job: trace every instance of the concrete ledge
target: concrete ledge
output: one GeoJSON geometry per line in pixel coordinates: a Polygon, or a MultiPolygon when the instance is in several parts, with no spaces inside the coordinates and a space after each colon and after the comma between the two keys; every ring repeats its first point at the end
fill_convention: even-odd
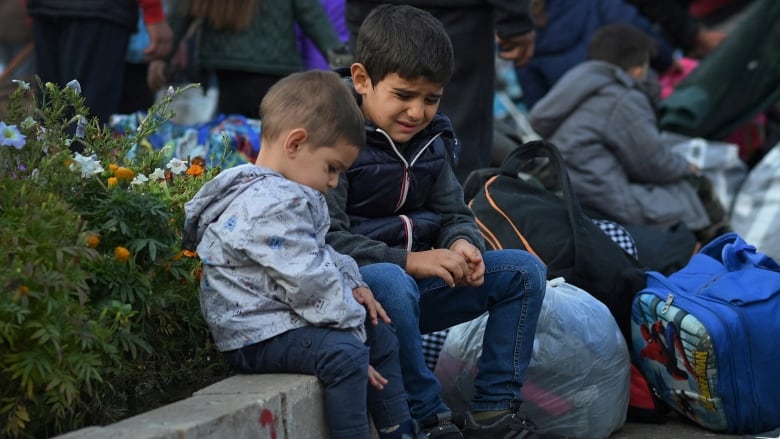
{"type": "Polygon", "coordinates": [[[314,376],[291,374],[270,374],[266,375],[236,375],[196,392],[192,397],[103,427],[89,427],[58,436],[59,439],[202,439],[210,438],[261,439],[324,439],[328,437],[322,404],[322,385],[314,376]]]}

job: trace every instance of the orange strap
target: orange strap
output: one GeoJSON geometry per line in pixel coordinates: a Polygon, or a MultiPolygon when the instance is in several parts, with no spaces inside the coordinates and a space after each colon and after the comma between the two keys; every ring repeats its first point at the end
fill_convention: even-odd
{"type": "MultiPolygon", "coordinates": [[[[485,192],[487,201],[509,224],[523,244],[528,252],[534,255],[541,261],[541,257],[536,253],[528,241],[515,225],[510,217],[500,208],[491,195],[489,189],[490,186],[498,176],[492,176],[485,184],[485,192]]],[[[478,219],[477,222],[483,232],[483,237],[485,237],[486,241],[491,241],[497,243],[500,248],[500,242],[494,234],[481,222],[478,219]],[[488,234],[490,238],[484,235],[488,234]]]]}

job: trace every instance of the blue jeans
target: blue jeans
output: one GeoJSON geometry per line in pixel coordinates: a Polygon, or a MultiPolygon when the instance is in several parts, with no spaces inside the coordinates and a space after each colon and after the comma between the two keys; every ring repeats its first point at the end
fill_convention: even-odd
{"type": "Polygon", "coordinates": [[[315,375],[325,386],[324,401],[325,415],[331,438],[346,439],[369,439],[368,413],[370,413],[377,430],[410,420],[407,398],[403,385],[398,356],[398,343],[392,326],[380,322],[378,326],[373,326],[370,322],[366,322],[367,340],[365,345],[351,332],[328,328],[308,327],[292,330],[265,341],[223,353],[228,365],[239,373],[298,373],[315,375]],[[380,392],[368,384],[368,367],[369,363],[389,381],[380,392]]]}
{"type": "Polygon", "coordinates": [[[416,280],[397,265],[388,263],[361,266],[361,275],[392,320],[399,340],[402,372],[413,417],[420,422],[448,409],[440,397],[440,384],[426,365],[422,351],[420,334],[442,330],[478,317],[487,311],[489,315],[484,335],[482,355],[478,362],[479,372],[475,379],[475,394],[468,408],[473,411],[516,409],[521,400],[521,387],[526,369],[530,361],[537,322],[546,286],[546,268],[536,257],[522,250],[486,251],[483,256],[486,268],[484,285],[477,287],[450,287],[438,278],[416,280]]]}

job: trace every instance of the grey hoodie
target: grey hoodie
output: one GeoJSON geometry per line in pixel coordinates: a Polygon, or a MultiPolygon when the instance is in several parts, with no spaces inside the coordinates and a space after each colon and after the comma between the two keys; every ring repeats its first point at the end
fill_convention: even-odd
{"type": "Polygon", "coordinates": [[[624,70],[614,65],[600,61],[587,61],[574,67],[561,78],[544,98],[535,105],[528,116],[534,131],[558,147],[564,159],[575,191],[582,205],[599,216],[625,224],[667,227],[681,221],[694,231],[709,225],[709,218],[693,188],[685,179],[691,172],[687,160],[664,144],[650,99],[624,70]]]}
{"type": "Polygon", "coordinates": [[[315,190],[289,180],[272,170],[249,164],[228,169],[206,184],[185,207],[184,243],[187,248],[196,249],[203,263],[200,291],[202,310],[219,350],[226,351],[263,341],[292,329],[308,326],[330,327],[354,331],[357,337],[365,341],[365,310],[353,297],[352,289],[366,286],[353,259],[334,250],[324,239],[330,225],[328,210],[323,195],[315,190]]]}

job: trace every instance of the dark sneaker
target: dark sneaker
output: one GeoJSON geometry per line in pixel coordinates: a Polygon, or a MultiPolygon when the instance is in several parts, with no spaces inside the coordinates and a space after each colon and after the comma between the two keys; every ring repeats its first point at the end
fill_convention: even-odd
{"type": "Polygon", "coordinates": [[[420,424],[420,431],[416,439],[463,439],[463,436],[460,430],[451,420],[451,412],[444,412],[433,417],[420,424]]]}
{"type": "Polygon", "coordinates": [[[471,412],[466,412],[463,431],[465,439],[526,439],[539,438],[535,431],[535,427],[532,422],[520,417],[515,413],[508,413],[489,419],[481,421],[476,421],[471,412]]]}

